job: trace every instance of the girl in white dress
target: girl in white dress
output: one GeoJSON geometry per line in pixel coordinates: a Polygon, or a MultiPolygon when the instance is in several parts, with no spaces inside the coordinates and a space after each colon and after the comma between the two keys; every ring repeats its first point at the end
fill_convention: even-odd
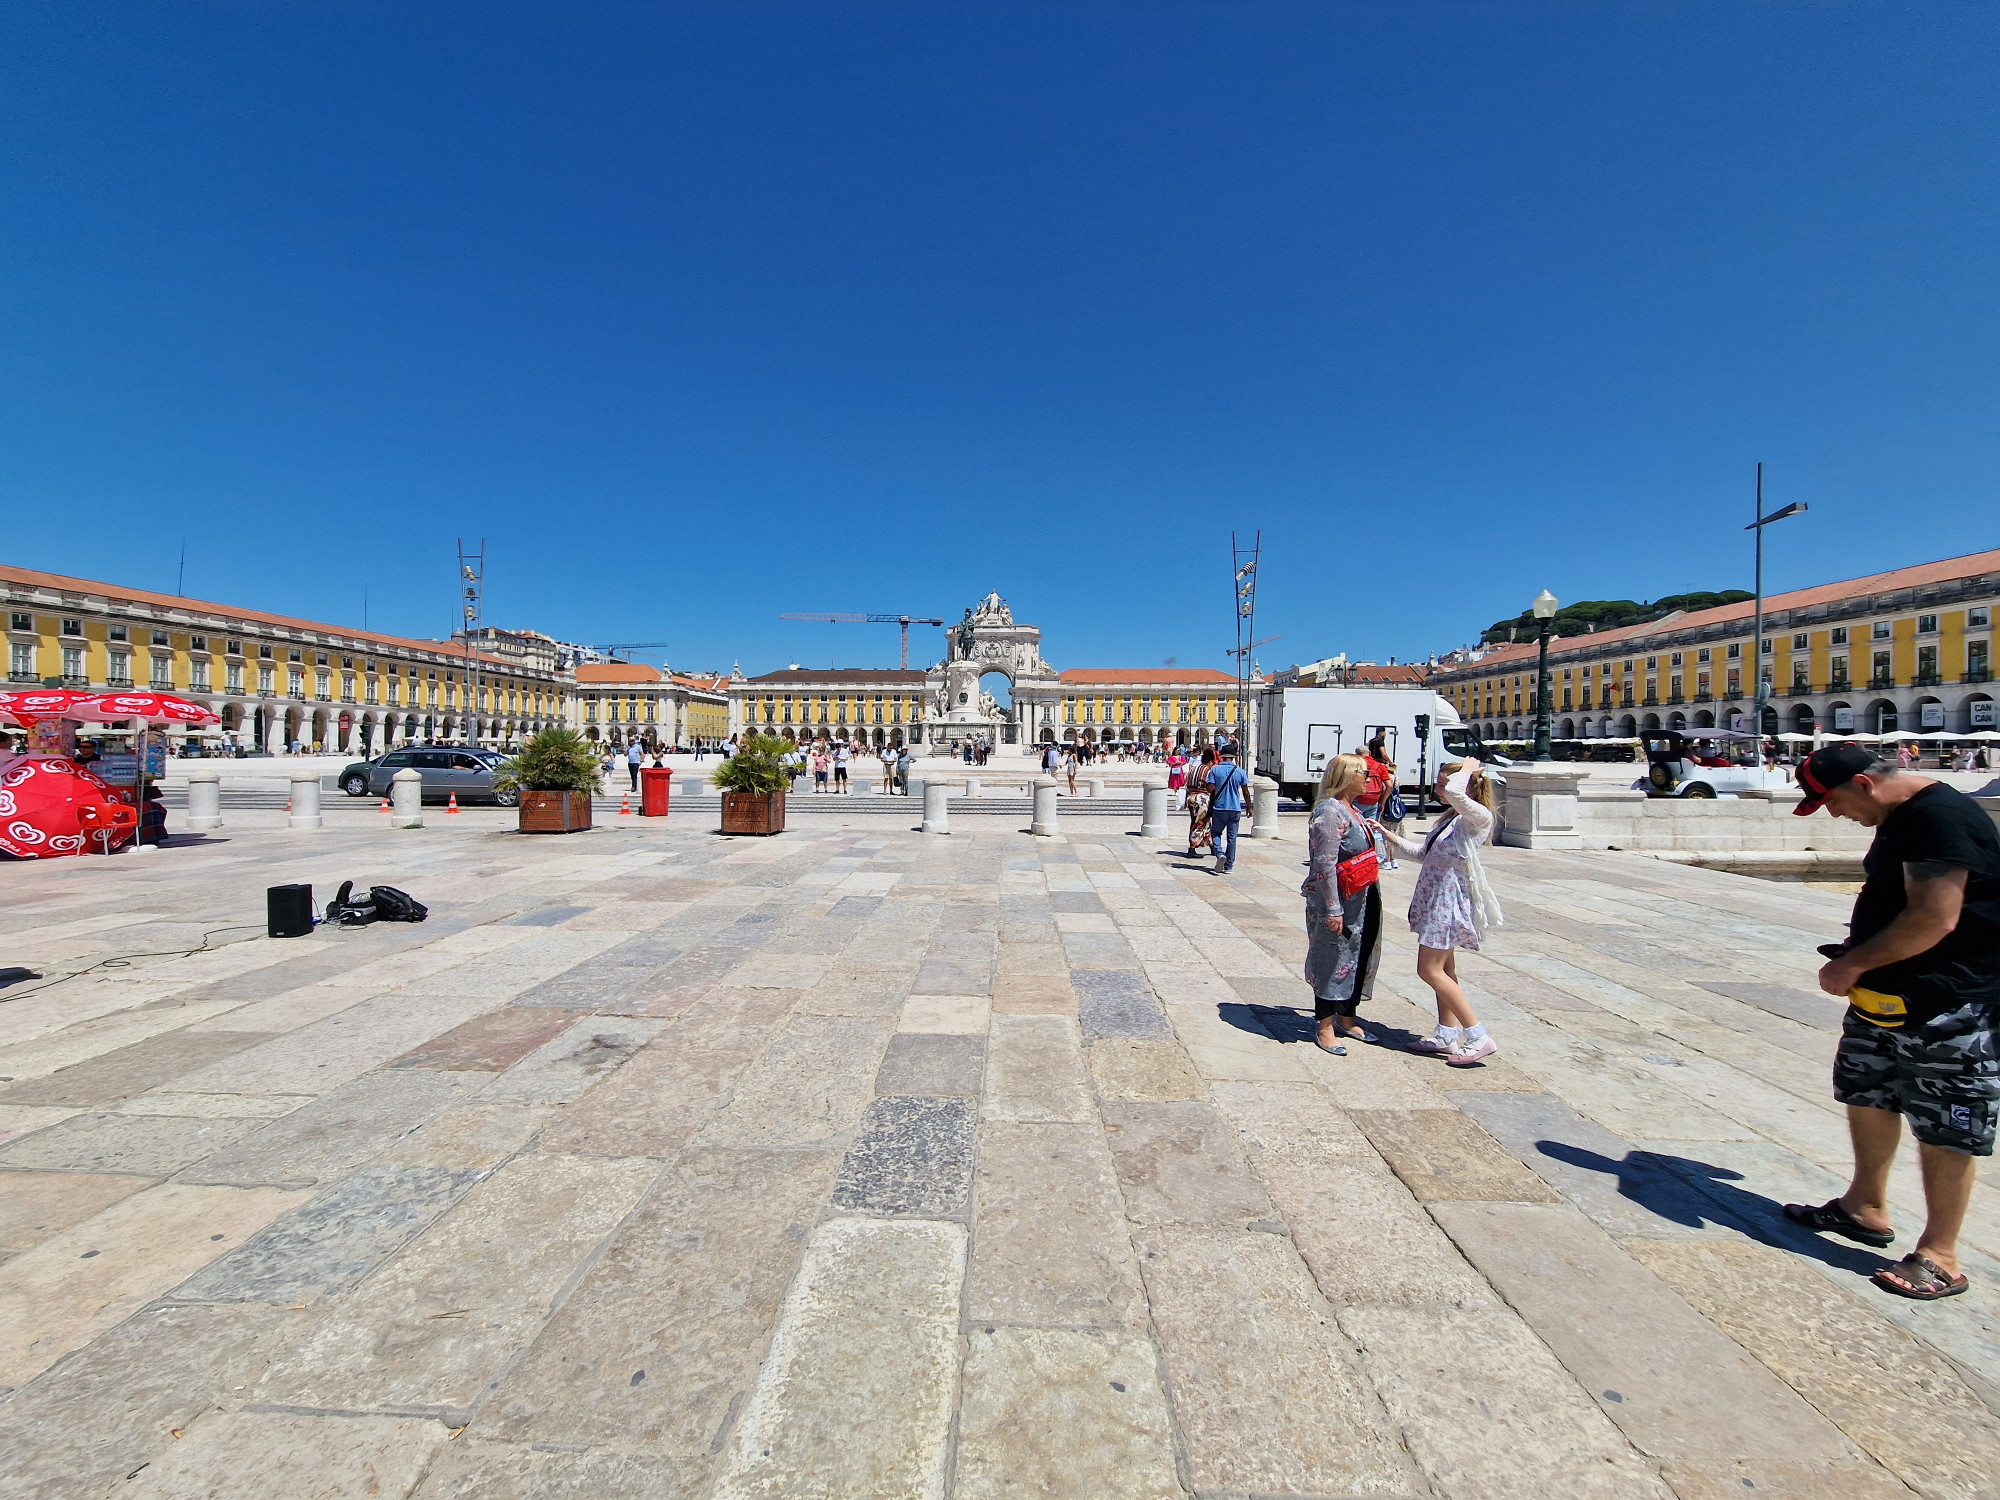
{"type": "Polygon", "coordinates": [[[1418,977],[1435,992],[1439,1021],[1435,1034],[1412,1045],[1414,1050],[1441,1055],[1453,1066],[1473,1066],[1498,1049],[1476,1017],[1456,977],[1455,950],[1461,946],[1477,952],[1483,932],[1502,925],[1502,915],[1478,861],[1477,848],[1490,839],[1495,823],[1491,786],[1477,759],[1447,763],[1440,770],[1435,792],[1449,811],[1423,841],[1377,825],[1391,849],[1423,862],[1409,912],[1409,925],[1419,940],[1418,977]]]}

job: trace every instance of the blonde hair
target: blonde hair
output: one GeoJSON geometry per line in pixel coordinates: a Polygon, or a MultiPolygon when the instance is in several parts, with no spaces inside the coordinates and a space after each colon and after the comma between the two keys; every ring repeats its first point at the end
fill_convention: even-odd
{"type": "Polygon", "coordinates": [[[1342,754],[1331,758],[1326,765],[1319,788],[1318,800],[1322,801],[1329,798],[1343,799],[1368,780],[1364,757],[1353,754],[1342,754]]]}
{"type": "MultiPolygon", "coordinates": [[[[1467,788],[1467,795],[1490,811],[1495,811],[1495,803],[1490,783],[1483,767],[1470,778],[1467,788]]],[[[1447,763],[1440,767],[1439,775],[1441,780],[1456,774],[1467,764],[1461,760],[1447,763]]]]}

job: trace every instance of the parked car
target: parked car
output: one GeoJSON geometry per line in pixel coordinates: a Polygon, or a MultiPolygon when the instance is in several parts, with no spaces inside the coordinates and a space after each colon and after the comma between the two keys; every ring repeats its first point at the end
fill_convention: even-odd
{"type": "Polygon", "coordinates": [[[1788,784],[1782,771],[1768,770],[1753,761],[1760,741],[1748,733],[1717,730],[1650,730],[1640,736],[1649,762],[1648,775],[1632,785],[1651,796],[1695,799],[1732,798],[1744,790],[1781,790],[1788,784]],[[1723,749],[1732,742],[1749,746],[1753,764],[1733,764],[1723,749]]]}
{"type": "Polygon", "coordinates": [[[455,794],[461,801],[479,799],[510,807],[518,804],[518,791],[495,791],[492,776],[507,757],[489,750],[452,747],[395,749],[373,760],[351,764],[342,771],[336,784],[350,797],[386,797],[394,777],[401,769],[416,769],[421,775],[423,800],[444,801],[455,794]]]}

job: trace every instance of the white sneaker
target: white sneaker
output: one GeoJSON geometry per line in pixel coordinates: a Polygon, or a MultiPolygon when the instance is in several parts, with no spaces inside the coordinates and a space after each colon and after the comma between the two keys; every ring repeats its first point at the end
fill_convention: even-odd
{"type": "Polygon", "coordinates": [[[1486,1036],[1473,1043],[1462,1042],[1450,1050],[1446,1056],[1447,1065],[1458,1067],[1474,1066],[1495,1053],[1498,1048],[1490,1036],[1486,1036]]]}
{"type": "Polygon", "coordinates": [[[1411,1044],[1409,1050],[1428,1055],[1448,1055],[1460,1044],[1458,1035],[1440,1032],[1431,1036],[1422,1038],[1411,1044]]]}

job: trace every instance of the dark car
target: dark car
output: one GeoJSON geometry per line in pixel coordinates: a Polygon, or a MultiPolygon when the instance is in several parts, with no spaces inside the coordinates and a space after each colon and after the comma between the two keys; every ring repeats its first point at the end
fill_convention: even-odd
{"type": "Polygon", "coordinates": [[[518,791],[496,791],[493,784],[494,771],[508,759],[494,751],[454,747],[396,749],[373,760],[352,764],[341,772],[336,784],[351,797],[388,797],[393,777],[403,769],[416,769],[421,775],[423,800],[444,801],[455,794],[461,800],[490,800],[501,806],[518,805],[518,791]]]}

